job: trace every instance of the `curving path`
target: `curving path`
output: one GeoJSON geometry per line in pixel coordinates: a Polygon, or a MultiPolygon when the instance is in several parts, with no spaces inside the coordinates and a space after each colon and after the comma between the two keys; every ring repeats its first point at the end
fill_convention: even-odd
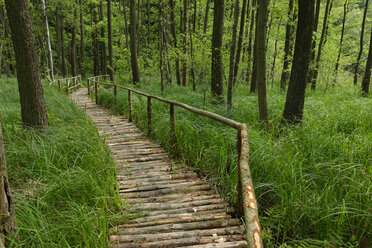
{"type": "Polygon", "coordinates": [[[133,124],[129,123],[127,119],[113,115],[107,110],[93,103],[87,96],[87,89],[83,88],[70,95],[76,104],[85,110],[88,115],[93,119],[100,134],[107,144],[118,166],[117,173],[117,180],[119,187],[119,192],[122,199],[127,201],[134,211],[138,213],[127,223],[120,224],[113,228],[110,237],[110,242],[114,248],[125,247],[191,247],[195,248],[204,247],[247,247],[243,235],[244,227],[239,219],[232,218],[230,214],[231,210],[226,202],[205,182],[198,178],[197,174],[181,165],[172,163],[165,151],[157,144],[151,141],[133,124]]]}

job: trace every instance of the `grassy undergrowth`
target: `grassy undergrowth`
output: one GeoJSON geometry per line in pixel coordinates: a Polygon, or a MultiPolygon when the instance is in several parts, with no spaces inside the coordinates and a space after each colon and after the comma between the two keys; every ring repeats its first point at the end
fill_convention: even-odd
{"type": "Polygon", "coordinates": [[[64,96],[51,87],[45,86],[44,91],[46,99],[50,127],[41,133],[37,131],[24,129],[21,124],[19,99],[16,79],[2,79],[0,83],[0,108],[11,189],[14,198],[18,229],[17,234],[18,240],[14,240],[12,247],[43,247],[47,248],[60,247],[106,247],[110,218],[110,213],[119,203],[115,188],[115,178],[113,168],[113,162],[106,147],[101,141],[92,121],[88,118],[64,96]]]}
{"type": "MultiPolygon", "coordinates": [[[[372,192],[372,99],[361,97],[359,91],[351,86],[331,88],[326,91],[307,92],[303,125],[299,127],[289,127],[280,133],[279,127],[285,100],[285,94],[276,89],[269,89],[268,96],[270,123],[270,132],[262,131],[258,119],[257,95],[249,94],[246,85],[238,85],[234,92],[234,106],[230,116],[226,114],[225,106],[215,106],[210,102],[208,94],[204,102],[204,92],[200,90],[194,92],[189,88],[175,86],[166,88],[163,94],[164,98],[173,99],[203,109],[209,110],[247,124],[250,130],[251,168],[257,197],[259,202],[261,223],[264,228],[264,242],[266,247],[371,247],[372,225],[372,192]]],[[[234,205],[236,203],[237,170],[236,131],[213,121],[176,108],[177,151],[180,158],[211,179],[234,205]]],[[[169,118],[169,105],[153,100],[153,138],[161,142],[166,149],[171,152],[169,118]]],[[[119,90],[117,105],[114,106],[113,89],[101,89],[99,93],[100,103],[121,113],[127,113],[127,91],[119,90]]],[[[145,131],[147,123],[146,98],[133,95],[134,122],[145,131]]],[[[149,78],[142,83],[140,90],[157,95],[161,95],[159,82],[155,79],[149,78]]]]}

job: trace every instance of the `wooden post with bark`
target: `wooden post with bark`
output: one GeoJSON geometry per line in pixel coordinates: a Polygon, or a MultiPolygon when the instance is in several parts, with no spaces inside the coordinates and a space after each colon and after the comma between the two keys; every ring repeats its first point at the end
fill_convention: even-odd
{"type": "Polygon", "coordinates": [[[176,136],[175,123],[175,108],[174,104],[170,104],[170,123],[171,135],[171,139],[173,150],[174,151],[175,151],[177,144],[176,136]]]}
{"type": "Polygon", "coordinates": [[[58,80],[58,88],[61,93],[61,80],[58,80]]]}
{"type": "Polygon", "coordinates": [[[132,93],[129,89],[128,91],[128,121],[131,122],[132,122],[132,93]]]}
{"type": "Polygon", "coordinates": [[[98,82],[97,81],[93,82],[95,83],[95,88],[94,86],[95,92],[95,101],[97,105],[98,103],[98,82]]]}
{"type": "Polygon", "coordinates": [[[151,136],[152,130],[152,98],[149,96],[147,99],[147,109],[148,125],[148,131],[147,135],[150,136],[151,136]]]}

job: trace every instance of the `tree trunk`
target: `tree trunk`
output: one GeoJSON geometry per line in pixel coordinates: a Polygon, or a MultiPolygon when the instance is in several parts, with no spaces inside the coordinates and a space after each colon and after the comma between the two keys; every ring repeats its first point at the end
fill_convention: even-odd
{"type": "MultiPolygon", "coordinates": [[[[255,36],[253,50],[253,63],[251,85],[250,89],[250,93],[252,93],[256,92],[257,84],[257,41],[257,32],[258,12],[256,15],[255,36]]],[[[258,2],[259,4],[259,1],[258,2]]]]}
{"type": "Polygon", "coordinates": [[[141,35],[141,31],[140,33],[141,29],[141,0],[138,0],[138,10],[137,15],[138,13],[137,20],[137,53],[139,56],[140,52],[140,47],[141,35]]]}
{"type": "Polygon", "coordinates": [[[372,60],[372,27],[371,29],[371,34],[369,50],[365,73],[362,83],[362,90],[366,96],[367,94],[368,96],[369,90],[371,76],[372,60]]]}
{"type": "Polygon", "coordinates": [[[236,80],[238,72],[240,60],[240,58],[242,47],[244,31],[245,21],[245,17],[247,4],[247,0],[243,0],[243,4],[241,14],[240,26],[238,42],[237,50],[235,59],[234,70],[233,85],[235,85],[236,80]]]}
{"type": "Polygon", "coordinates": [[[175,67],[176,73],[176,75],[177,85],[181,85],[180,65],[179,60],[179,56],[177,50],[177,37],[176,30],[175,17],[174,4],[174,0],[170,0],[169,3],[170,3],[171,15],[171,31],[173,38],[173,42],[174,46],[176,49],[176,58],[175,62],[176,68],[175,67]]]}
{"type": "Polygon", "coordinates": [[[186,87],[187,85],[188,76],[187,59],[187,43],[188,23],[188,14],[187,16],[188,10],[188,0],[183,0],[183,10],[182,27],[183,25],[182,32],[182,45],[183,49],[182,68],[182,85],[186,87]]]}
{"type": "Polygon", "coordinates": [[[271,86],[273,89],[274,84],[275,72],[276,59],[278,54],[277,49],[278,42],[279,38],[280,27],[281,25],[282,17],[281,17],[278,23],[277,29],[277,33],[274,45],[274,55],[272,64],[271,73],[271,79],[272,81],[271,86]]]}
{"type": "MultiPolygon", "coordinates": [[[[76,76],[78,75],[77,68],[77,57],[76,59],[77,54],[76,41],[77,25],[78,24],[74,23],[72,29],[71,48],[71,70],[72,76],[76,76]]],[[[77,20],[78,16],[78,10],[76,7],[74,14],[74,19],[77,20]]]]}
{"type": "Polygon", "coordinates": [[[51,45],[50,38],[49,26],[48,19],[46,11],[46,0],[42,0],[43,8],[44,19],[45,23],[46,35],[48,48],[49,62],[50,72],[51,80],[53,83],[54,79],[54,74],[53,57],[51,45]]]}
{"type": "Polygon", "coordinates": [[[312,76],[313,76],[311,79],[311,89],[314,90],[315,90],[316,86],[316,84],[319,68],[322,51],[325,39],[327,27],[328,25],[328,17],[330,13],[330,0],[327,0],[325,12],[324,16],[323,25],[321,36],[318,47],[317,56],[316,60],[315,69],[312,76]]]}
{"type": "Polygon", "coordinates": [[[21,108],[22,121],[25,126],[38,127],[43,127],[48,126],[48,119],[47,117],[40,72],[40,67],[38,59],[37,51],[34,32],[31,21],[28,2],[27,0],[5,0],[6,8],[10,26],[12,33],[12,37],[16,60],[17,68],[17,76],[19,89],[21,108]]]}
{"type": "Polygon", "coordinates": [[[6,37],[5,36],[5,12],[1,3],[0,5],[0,14],[2,22],[2,32],[1,36],[0,51],[0,77],[1,79],[2,71],[2,62],[3,54],[4,42],[6,37]]]}
{"type": "Polygon", "coordinates": [[[290,50],[292,31],[293,29],[291,24],[293,12],[294,12],[294,0],[290,0],[289,2],[288,17],[286,26],[285,45],[285,50],[283,66],[280,83],[280,87],[283,91],[286,87],[286,85],[289,77],[289,73],[290,55],[291,57],[290,50]]]}
{"type": "Polygon", "coordinates": [[[297,28],[295,49],[292,68],[286,100],[283,115],[282,123],[297,124],[302,122],[306,85],[306,78],[309,66],[312,36],[312,30],[314,15],[314,0],[298,0],[299,11],[297,28]]]}
{"type": "Polygon", "coordinates": [[[150,4],[150,0],[147,0],[147,27],[148,34],[147,41],[150,48],[151,34],[151,19],[150,4]]]}
{"type": "Polygon", "coordinates": [[[344,12],[343,16],[342,27],[340,41],[338,53],[337,59],[335,67],[335,83],[337,80],[337,76],[339,67],[339,63],[341,55],[342,47],[344,36],[345,26],[346,18],[348,10],[348,1],[350,0],[346,0],[344,6],[344,12]]]}
{"type": "Polygon", "coordinates": [[[93,29],[91,34],[92,36],[93,45],[94,49],[93,54],[93,73],[95,76],[100,75],[99,51],[99,47],[97,31],[97,25],[96,6],[93,4],[90,5],[92,18],[93,25],[93,29]]]}
{"type": "Polygon", "coordinates": [[[224,0],[214,0],[214,17],[213,24],[212,47],[212,55],[211,78],[211,92],[213,97],[222,102],[223,100],[223,70],[222,53],[221,49],[222,49],[223,38],[224,16],[224,0]]]}
{"type": "Polygon", "coordinates": [[[211,0],[207,0],[206,7],[206,9],[204,21],[204,26],[203,30],[204,34],[206,34],[208,26],[208,19],[209,15],[210,3],[211,0]]]}
{"type": "Polygon", "coordinates": [[[252,1],[252,5],[251,21],[249,31],[249,38],[247,52],[247,62],[248,60],[246,79],[247,83],[249,82],[251,78],[251,74],[252,70],[251,71],[252,63],[252,50],[253,34],[255,19],[255,14],[256,0],[254,0],[252,1]]]}
{"type": "Polygon", "coordinates": [[[80,65],[82,77],[84,79],[86,78],[85,63],[84,64],[85,56],[85,45],[84,28],[83,9],[83,4],[82,0],[80,0],[80,48],[81,52],[80,57],[80,65]]]}
{"type": "Polygon", "coordinates": [[[4,146],[3,143],[3,139],[1,121],[0,119],[0,172],[1,170],[0,177],[0,217],[1,215],[0,222],[0,235],[1,233],[0,241],[0,245],[2,244],[7,247],[9,242],[5,237],[11,238],[15,233],[16,225],[15,218],[16,220],[13,201],[11,197],[10,187],[8,180],[6,159],[4,146]]]}
{"type": "Polygon", "coordinates": [[[234,17],[232,32],[232,36],[230,52],[230,63],[229,70],[228,87],[227,102],[227,106],[228,110],[230,110],[232,106],[232,92],[234,77],[234,66],[235,56],[237,33],[237,29],[239,17],[240,0],[235,0],[234,17]]]}
{"type": "Polygon", "coordinates": [[[124,14],[125,26],[125,32],[126,44],[126,48],[129,49],[129,43],[128,39],[129,41],[128,34],[128,26],[127,17],[126,6],[126,2],[127,1],[123,0],[123,10],[124,14]]]}
{"type": "Polygon", "coordinates": [[[360,43],[360,47],[357,59],[355,64],[354,71],[354,85],[356,85],[358,80],[358,73],[360,61],[361,57],[363,53],[364,35],[365,26],[366,18],[368,10],[369,0],[366,0],[365,5],[365,7],[363,17],[361,32],[360,43]]]}
{"type": "Polygon", "coordinates": [[[57,44],[57,48],[58,58],[60,58],[60,71],[63,77],[67,76],[66,75],[65,56],[64,46],[63,27],[63,19],[61,13],[61,8],[60,4],[57,4],[56,9],[56,24],[57,44]]]}
{"type": "Polygon", "coordinates": [[[112,24],[111,15],[112,17],[111,8],[111,0],[108,0],[107,3],[107,9],[108,35],[108,42],[109,60],[109,65],[108,70],[110,77],[110,81],[114,82],[114,72],[113,57],[113,53],[112,34],[112,24]]]}
{"type": "Polygon", "coordinates": [[[266,31],[268,16],[268,12],[269,0],[260,0],[259,3],[258,15],[257,24],[257,46],[256,50],[257,60],[257,79],[258,97],[259,113],[260,121],[267,126],[268,124],[268,111],[267,106],[266,83],[266,31]]]}
{"type": "MultiPolygon", "coordinates": [[[[100,43],[101,47],[101,72],[102,74],[106,74],[107,72],[107,66],[106,49],[106,45],[104,40],[105,38],[105,29],[103,25],[101,27],[101,39],[102,39],[100,43]]],[[[104,17],[103,10],[103,0],[101,0],[100,3],[100,21],[104,22],[102,21],[104,21],[103,15],[104,17]]]]}
{"type": "Polygon", "coordinates": [[[131,59],[131,63],[133,80],[133,84],[141,83],[140,82],[140,77],[139,72],[137,59],[136,34],[136,5],[135,0],[130,0],[130,41],[131,59]]]}

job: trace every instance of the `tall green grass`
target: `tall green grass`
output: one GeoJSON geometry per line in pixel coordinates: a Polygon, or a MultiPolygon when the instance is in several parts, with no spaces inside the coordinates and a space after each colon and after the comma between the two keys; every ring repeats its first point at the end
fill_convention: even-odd
{"type": "Polygon", "coordinates": [[[58,247],[106,247],[111,214],[116,208],[120,206],[118,197],[115,191],[116,182],[113,167],[113,161],[106,146],[102,143],[92,121],[70,101],[55,89],[46,85],[44,89],[50,127],[42,132],[23,128],[21,124],[19,99],[16,80],[12,79],[0,80],[0,109],[8,167],[9,178],[14,200],[18,226],[17,231],[17,239],[14,239],[11,247],[43,247],[47,248],[58,247]]]}
{"type": "MultiPolygon", "coordinates": [[[[307,92],[303,125],[296,127],[291,127],[281,130],[280,123],[286,94],[277,89],[269,89],[268,98],[270,121],[270,129],[267,133],[260,127],[258,116],[257,96],[249,93],[247,85],[238,85],[234,91],[234,107],[228,116],[224,105],[216,106],[211,103],[209,94],[204,101],[204,91],[175,86],[167,87],[163,93],[163,97],[186,103],[195,107],[208,110],[248,124],[250,132],[250,146],[251,150],[250,163],[259,205],[261,223],[264,229],[264,242],[266,247],[372,247],[371,237],[372,233],[372,180],[372,99],[361,97],[359,91],[351,86],[345,87],[330,88],[325,91],[307,92]]],[[[236,131],[211,120],[198,116],[176,107],[177,153],[181,159],[209,178],[232,203],[236,205],[237,180],[236,131]]],[[[152,138],[158,140],[169,151],[173,150],[170,142],[169,105],[153,100],[153,131],[152,138]]],[[[127,114],[127,92],[119,90],[117,106],[115,105],[112,89],[100,89],[98,102],[121,113],[127,114]]],[[[133,101],[134,122],[145,131],[147,123],[146,99],[134,94],[133,101]]],[[[139,90],[161,96],[159,81],[153,78],[146,78],[139,90]]]]}

